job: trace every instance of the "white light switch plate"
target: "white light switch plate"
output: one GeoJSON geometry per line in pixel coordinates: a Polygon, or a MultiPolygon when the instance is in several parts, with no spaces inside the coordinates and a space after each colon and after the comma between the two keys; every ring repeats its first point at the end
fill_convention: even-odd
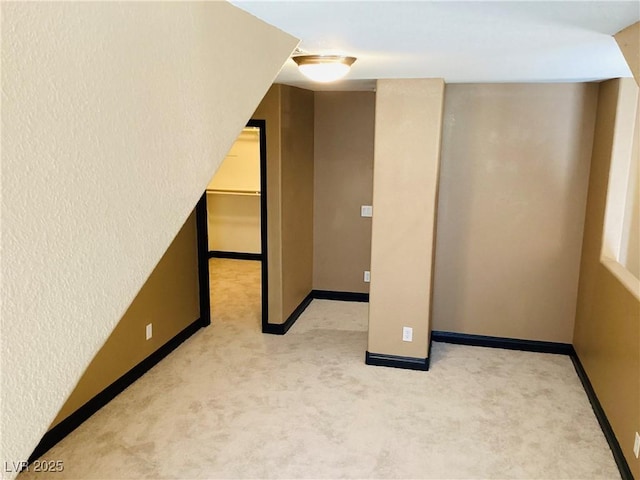
{"type": "Polygon", "coordinates": [[[364,205],[362,206],[361,207],[361,217],[372,217],[372,206],[364,205]]]}
{"type": "Polygon", "coordinates": [[[146,325],[146,340],[148,340],[152,338],[153,332],[153,328],[151,323],[146,325]]]}
{"type": "Polygon", "coordinates": [[[635,438],[633,451],[636,458],[639,458],[640,452],[640,435],[637,431],[635,434],[635,438]]]}
{"type": "Polygon", "coordinates": [[[370,281],[370,271],[364,271],[364,281],[365,283],[369,283],[370,281]]]}

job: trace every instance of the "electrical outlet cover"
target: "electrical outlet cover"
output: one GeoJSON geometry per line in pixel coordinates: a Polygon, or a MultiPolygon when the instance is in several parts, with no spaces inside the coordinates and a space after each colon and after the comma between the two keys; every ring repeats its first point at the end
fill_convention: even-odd
{"type": "Polygon", "coordinates": [[[404,326],[403,329],[403,338],[402,336],[403,341],[407,342],[411,342],[412,340],[412,335],[413,331],[412,327],[410,327],[404,326]]]}

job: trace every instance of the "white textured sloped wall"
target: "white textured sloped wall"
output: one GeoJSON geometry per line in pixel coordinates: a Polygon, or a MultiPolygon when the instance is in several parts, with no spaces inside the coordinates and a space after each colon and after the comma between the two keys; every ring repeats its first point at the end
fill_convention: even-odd
{"type": "MultiPolygon", "coordinates": [[[[2,98],[1,379],[0,463],[26,460],[87,365],[125,311],[191,211],[218,166],[298,41],[225,2],[53,3],[2,3],[2,98]]],[[[15,473],[2,472],[7,479],[15,473]]]]}

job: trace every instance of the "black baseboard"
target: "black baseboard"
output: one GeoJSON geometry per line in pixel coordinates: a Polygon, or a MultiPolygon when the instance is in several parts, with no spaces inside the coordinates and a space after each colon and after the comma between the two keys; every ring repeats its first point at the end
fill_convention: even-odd
{"type": "Polygon", "coordinates": [[[633,476],[629,466],[625,458],[619,443],[604,411],[599,401],[591,383],[575,351],[571,356],[574,367],[590,402],[595,415],[606,439],[610,447],[615,461],[619,470],[622,480],[633,480],[633,476]]]}
{"type": "Polygon", "coordinates": [[[288,331],[306,309],[313,299],[323,299],[344,301],[365,302],[369,302],[369,294],[352,292],[344,292],[320,290],[312,290],[301,302],[283,324],[263,323],[262,332],[268,334],[283,335],[288,331]]]}
{"type": "Polygon", "coordinates": [[[372,353],[366,351],[365,362],[367,365],[382,366],[406,369],[425,371],[429,370],[430,357],[424,358],[408,357],[392,355],[372,353]]]}
{"type": "Polygon", "coordinates": [[[279,335],[284,335],[291,327],[297,320],[304,311],[306,309],[313,299],[312,292],[310,292],[302,301],[296,308],[283,324],[276,324],[268,323],[264,324],[262,329],[263,333],[279,335]]]}
{"type": "Polygon", "coordinates": [[[507,349],[556,354],[571,355],[575,353],[572,345],[563,343],[549,342],[508,338],[466,334],[452,332],[432,331],[431,337],[432,341],[465,345],[507,349]]]}
{"type": "Polygon", "coordinates": [[[246,260],[261,261],[263,256],[259,253],[230,252],[224,251],[208,251],[208,257],[211,258],[235,259],[240,260],[246,260]]]}
{"type": "Polygon", "coordinates": [[[130,370],[117,380],[103,390],[68,417],[46,433],[34,450],[28,460],[29,464],[40,457],[94,414],[168,355],[203,326],[202,321],[198,319],[189,325],[148,357],[130,370]]]}
{"type": "Polygon", "coordinates": [[[336,300],[339,301],[364,302],[369,302],[369,293],[346,292],[340,291],[316,290],[312,290],[312,295],[314,299],[336,300]]]}

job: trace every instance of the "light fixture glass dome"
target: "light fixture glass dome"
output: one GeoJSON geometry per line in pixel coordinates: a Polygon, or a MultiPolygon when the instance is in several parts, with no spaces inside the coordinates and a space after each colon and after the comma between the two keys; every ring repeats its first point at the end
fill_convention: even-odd
{"type": "Polygon", "coordinates": [[[316,82],[326,83],[335,81],[345,76],[349,71],[351,65],[355,62],[356,58],[352,57],[333,55],[298,55],[293,58],[301,72],[309,79],[316,82]]]}

